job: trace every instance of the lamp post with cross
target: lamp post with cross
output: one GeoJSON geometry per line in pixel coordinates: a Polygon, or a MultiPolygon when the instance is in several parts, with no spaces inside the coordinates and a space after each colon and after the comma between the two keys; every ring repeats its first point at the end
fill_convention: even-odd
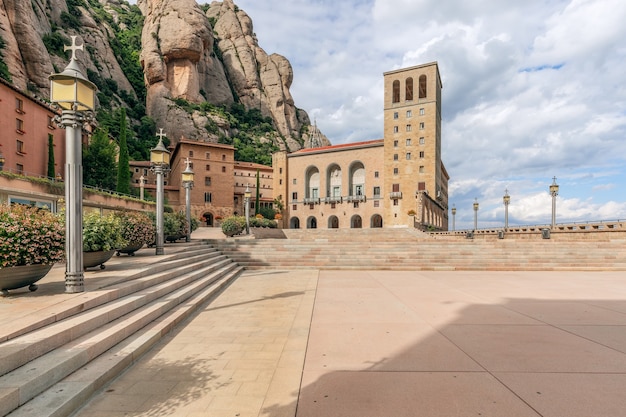
{"type": "Polygon", "coordinates": [[[163,177],[165,172],[169,171],[170,157],[170,153],[165,147],[162,140],[166,135],[160,127],[160,132],[156,135],[159,137],[159,141],[155,148],[150,150],[150,158],[151,168],[156,175],[157,194],[156,211],[156,255],[164,255],[164,188],[163,177]]]}
{"type": "Polygon", "coordinates": [[[503,202],[505,209],[505,227],[504,225],[505,230],[508,230],[508,207],[510,203],[510,196],[508,193],[508,189],[505,189],[505,194],[503,197],[503,202]]]}
{"type": "Polygon", "coordinates": [[[59,106],[62,110],[59,126],[66,129],[65,198],[65,219],[66,259],[65,292],[70,293],[84,292],[83,255],[82,216],[82,125],[87,118],[85,113],[91,113],[95,108],[96,86],[87,79],[80,70],[76,56],[76,52],[83,49],[83,45],[76,45],[76,36],[71,36],[72,46],[64,46],[64,51],[71,50],[71,58],[69,63],[62,73],[49,75],[50,83],[51,102],[59,106]]]}
{"type": "Polygon", "coordinates": [[[190,242],[191,226],[191,190],[193,186],[194,177],[194,173],[190,165],[191,161],[186,157],[186,167],[182,174],[182,182],[184,189],[185,187],[186,215],[187,230],[186,237],[186,242],[190,242]]]}
{"type": "Polygon", "coordinates": [[[556,183],[556,177],[553,177],[553,183],[549,186],[549,190],[552,197],[552,210],[551,227],[554,228],[556,224],[556,198],[558,194],[559,188],[559,187],[556,183]]]}

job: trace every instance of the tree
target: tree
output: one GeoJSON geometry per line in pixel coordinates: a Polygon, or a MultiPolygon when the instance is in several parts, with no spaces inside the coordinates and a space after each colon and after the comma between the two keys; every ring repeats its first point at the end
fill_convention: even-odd
{"type": "Polygon", "coordinates": [[[107,129],[97,129],[92,137],[90,145],[83,150],[83,168],[84,184],[109,190],[114,190],[116,185],[116,157],[117,151],[115,143],[109,140],[107,129]]]}
{"type": "Polygon", "coordinates": [[[129,154],[127,142],[126,112],[123,107],[120,116],[119,149],[119,156],[117,176],[117,192],[125,194],[130,194],[130,185],[131,177],[129,161],[129,154]]]}
{"type": "Polygon", "coordinates": [[[50,178],[55,178],[55,162],[54,149],[53,136],[52,134],[48,134],[48,157],[47,176],[50,178]]]}
{"type": "Polygon", "coordinates": [[[260,180],[259,169],[257,169],[256,178],[256,197],[255,212],[255,216],[259,214],[260,200],[260,180]]]}

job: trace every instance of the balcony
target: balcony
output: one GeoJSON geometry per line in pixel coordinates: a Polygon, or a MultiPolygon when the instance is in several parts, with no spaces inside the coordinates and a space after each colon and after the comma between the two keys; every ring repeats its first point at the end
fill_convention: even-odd
{"type": "Polygon", "coordinates": [[[346,201],[351,202],[365,202],[366,200],[366,196],[364,195],[357,195],[355,196],[350,196],[346,197],[346,201]]]}
{"type": "Polygon", "coordinates": [[[398,199],[402,199],[402,192],[391,192],[390,195],[390,199],[394,200],[398,199]]]}
{"type": "Polygon", "coordinates": [[[324,200],[325,204],[341,203],[343,202],[343,198],[340,196],[337,196],[333,197],[326,197],[324,200]]]}
{"type": "Polygon", "coordinates": [[[306,198],[303,200],[303,204],[320,204],[321,201],[320,198],[306,198]]]}

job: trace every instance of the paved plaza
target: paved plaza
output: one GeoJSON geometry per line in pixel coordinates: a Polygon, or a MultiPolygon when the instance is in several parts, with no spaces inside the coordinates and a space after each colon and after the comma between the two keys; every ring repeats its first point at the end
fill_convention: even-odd
{"type": "Polygon", "coordinates": [[[374,271],[247,271],[215,300],[181,325],[76,414],[81,417],[108,417],[127,416],[236,417],[259,416],[284,417],[488,416],[615,417],[623,414],[626,404],[626,281],[622,272],[396,272],[374,271]]]}

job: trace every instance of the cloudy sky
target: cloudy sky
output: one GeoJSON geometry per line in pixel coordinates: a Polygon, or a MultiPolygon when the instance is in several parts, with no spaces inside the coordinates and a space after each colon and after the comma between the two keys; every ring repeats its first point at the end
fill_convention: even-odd
{"type": "Polygon", "coordinates": [[[626,20],[626,0],[529,0],[524,1],[466,0],[235,0],[236,4],[250,15],[261,47],[269,53],[280,53],[289,59],[295,72],[291,90],[297,106],[306,110],[333,144],[383,138],[383,72],[437,60],[443,81],[443,161],[450,175],[450,204],[457,206],[456,229],[474,226],[472,204],[476,197],[480,205],[478,227],[502,226],[504,217],[502,197],[506,188],[510,192],[509,225],[550,223],[551,199],[548,189],[554,175],[561,189],[557,201],[557,222],[626,219],[626,20]]]}

